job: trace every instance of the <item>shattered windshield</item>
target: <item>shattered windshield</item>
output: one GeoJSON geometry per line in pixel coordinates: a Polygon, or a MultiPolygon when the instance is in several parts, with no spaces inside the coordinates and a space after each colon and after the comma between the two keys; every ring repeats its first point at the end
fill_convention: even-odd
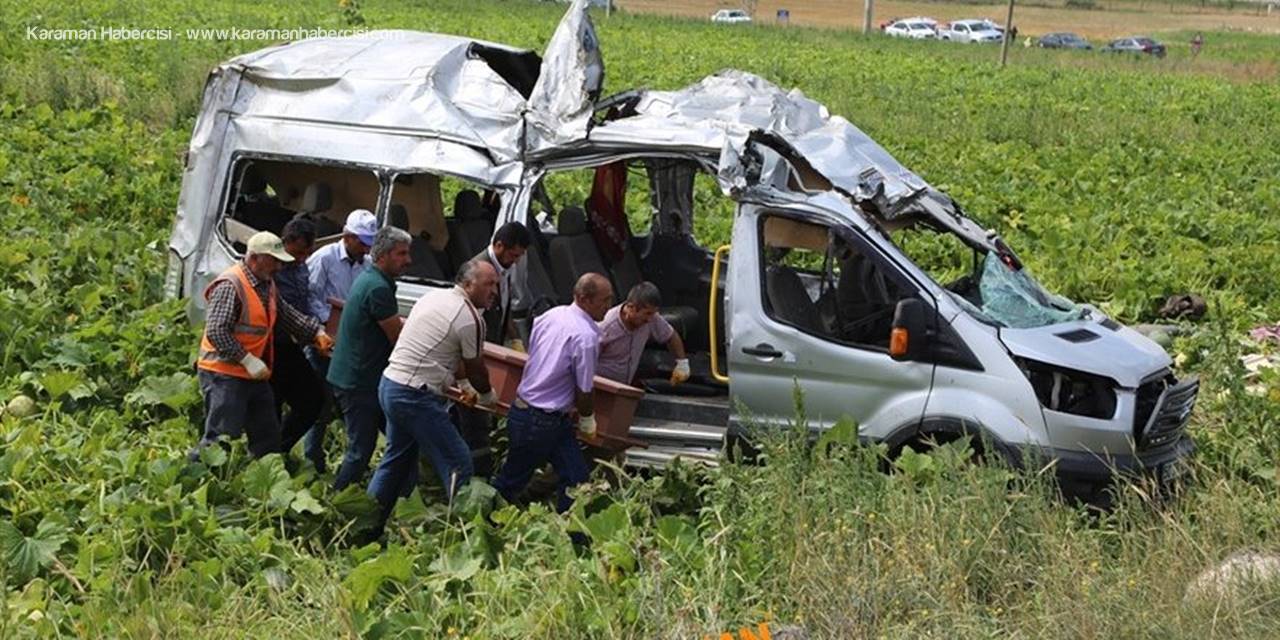
{"type": "Polygon", "coordinates": [[[975,310],[980,318],[1008,328],[1032,328],[1081,319],[1087,316],[1087,310],[1065,298],[1048,292],[1033,278],[1025,267],[1016,270],[994,253],[987,253],[983,260],[975,292],[971,286],[968,295],[953,290],[956,296],[972,314],[975,310]]]}
{"type": "Polygon", "coordinates": [[[922,225],[913,224],[893,232],[891,240],[923,271],[936,282],[942,284],[969,314],[988,324],[1012,328],[1032,328],[1085,318],[1087,314],[1086,308],[1047,291],[1018,260],[1012,252],[1005,253],[1002,260],[1000,251],[977,248],[963,241],[957,234],[922,225]]]}

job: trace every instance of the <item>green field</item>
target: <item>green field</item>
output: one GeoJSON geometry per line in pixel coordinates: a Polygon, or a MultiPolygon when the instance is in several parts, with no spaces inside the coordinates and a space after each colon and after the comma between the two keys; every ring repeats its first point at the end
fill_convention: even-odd
{"type": "MultiPolygon", "coordinates": [[[[478,517],[484,494],[479,488],[448,514],[429,488],[424,501],[402,501],[388,549],[352,543],[372,507],[359,491],[330,495],[328,481],[306,471],[290,476],[279,457],[250,462],[241,448],[186,464],[202,413],[190,366],[198,331],[186,324],[180,303],[161,301],[165,254],[185,151],[207,71],[220,60],[269,44],[258,41],[79,42],[27,40],[27,28],[371,27],[460,33],[541,50],[562,10],[559,5],[504,1],[181,3],[171,0],[32,5],[3,0],[0,14],[0,400],[25,394],[36,399],[36,414],[0,420],[0,637],[245,637],[698,638],[761,623],[804,626],[813,637],[1274,637],[1280,625],[1280,582],[1253,586],[1221,600],[1185,597],[1194,576],[1237,551],[1280,548],[1280,376],[1265,375],[1262,395],[1246,393],[1239,355],[1267,349],[1244,340],[1250,326],[1280,320],[1280,83],[1186,69],[1186,60],[1138,61],[1018,51],[1004,72],[978,51],[804,29],[720,29],[698,22],[624,15],[597,19],[611,88],[676,88],[726,66],[750,70],[822,101],[872,135],[902,162],[955,197],[979,221],[1000,231],[1047,286],[1131,322],[1151,321],[1166,295],[1189,292],[1205,295],[1211,311],[1173,344],[1182,373],[1199,373],[1205,382],[1191,429],[1199,448],[1193,484],[1177,502],[1152,502],[1143,486],[1123,486],[1115,512],[1095,516],[1055,500],[1046,480],[968,464],[956,446],[899,460],[900,473],[882,474],[877,450],[846,446],[838,433],[816,451],[785,435],[767,444],[767,465],[676,471],[592,485],[569,518],[539,507],[478,517]],[[577,529],[594,538],[589,550],[572,548],[566,532],[577,529]]],[[[1225,64],[1274,64],[1275,37],[1210,33],[1225,64]]],[[[728,214],[709,207],[696,230],[708,245],[725,239],[728,214]]]]}

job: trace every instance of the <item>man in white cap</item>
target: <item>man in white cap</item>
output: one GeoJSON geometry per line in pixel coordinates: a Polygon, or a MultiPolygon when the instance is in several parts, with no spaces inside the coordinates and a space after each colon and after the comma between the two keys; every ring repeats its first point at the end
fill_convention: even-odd
{"type": "MultiPolygon", "coordinates": [[[[355,209],[348,215],[341,240],[315,250],[307,260],[309,275],[310,308],[307,312],[328,327],[333,301],[340,306],[344,304],[353,283],[369,266],[368,254],[378,230],[376,217],[367,209],[355,209]]],[[[330,411],[322,410],[320,419],[308,432],[304,445],[304,454],[321,473],[326,469],[323,442],[330,411]]],[[[308,347],[305,355],[322,381],[328,376],[329,357],[308,347]]],[[[331,393],[326,392],[326,405],[332,407],[331,393]]]]}
{"type": "Polygon", "coordinates": [[[258,457],[279,451],[281,434],[269,380],[273,358],[273,332],[277,326],[302,344],[312,344],[321,352],[329,353],[334,343],[316,319],[306,315],[279,297],[273,278],[283,264],[294,261],[279,237],[269,232],[259,232],[249,239],[244,259],[229,268],[211,282],[204,292],[207,303],[206,322],[197,363],[199,381],[206,408],[206,423],[200,443],[190,456],[197,459],[201,448],[216,441],[221,436],[238,437],[242,431],[247,435],[249,453],[258,457]]]}

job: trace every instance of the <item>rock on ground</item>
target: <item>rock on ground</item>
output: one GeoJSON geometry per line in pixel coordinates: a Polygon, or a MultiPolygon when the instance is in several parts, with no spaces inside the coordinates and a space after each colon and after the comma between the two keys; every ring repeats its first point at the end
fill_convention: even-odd
{"type": "Polygon", "coordinates": [[[1280,555],[1259,553],[1246,551],[1234,554],[1218,565],[1205,570],[1187,587],[1186,599],[1221,599],[1240,595],[1241,590],[1251,590],[1269,582],[1280,580],[1280,555]]]}

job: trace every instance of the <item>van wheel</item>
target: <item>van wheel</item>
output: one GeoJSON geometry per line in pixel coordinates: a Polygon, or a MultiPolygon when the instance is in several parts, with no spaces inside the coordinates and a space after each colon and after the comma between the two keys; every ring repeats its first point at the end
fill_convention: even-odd
{"type": "Polygon", "coordinates": [[[926,453],[937,447],[949,444],[963,438],[969,438],[969,446],[972,451],[970,462],[976,464],[984,463],[989,460],[986,448],[978,437],[966,433],[948,432],[929,432],[915,435],[889,452],[888,461],[892,463],[907,447],[918,453],[926,453]]]}

